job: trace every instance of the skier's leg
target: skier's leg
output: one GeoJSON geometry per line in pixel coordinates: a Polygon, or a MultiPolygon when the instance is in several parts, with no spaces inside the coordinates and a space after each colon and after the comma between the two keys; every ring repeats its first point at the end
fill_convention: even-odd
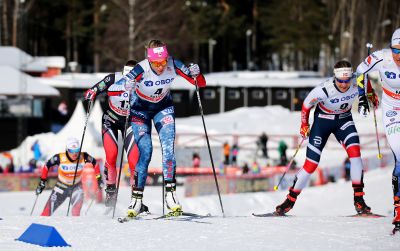
{"type": "Polygon", "coordinates": [[[393,107],[386,105],[382,102],[382,116],[387,140],[392,151],[394,156],[395,162],[394,168],[392,174],[392,185],[393,193],[394,209],[394,213],[393,224],[400,230],[400,134],[398,131],[398,125],[400,122],[400,112],[393,110],[393,107]]]}
{"type": "Polygon", "coordinates": [[[102,132],[103,145],[106,157],[104,174],[106,178],[106,184],[115,186],[117,173],[116,170],[116,161],[118,154],[118,132],[114,125],[113,127],[114,122],[112,122],[108,115],[104,113],[103,117],[102,132]]]}
{"type": "Polygon", "coordinates": [[[71,202],[72,208],[72,216],[80,216],[80,212],[83,204],[83,191],[81,185],[77,185],[73,190],[71,202]]]}
{"type": "Polygon", "coordinates": [[[176,181],[175,177],[176,171],[176,162],[174,150],[175,132],[175,116],[173,106],[170,106],[156,114],[154,117],[154,121],[155,127],[159,135],[162,151],[162,159],[163,173],[166,191],[165,196],[166,203],[168,208],[173,211],[176,212],[182,211],[182,208],[178,200],[175,192],[176,190],[176,181]]]}
{"type": "Polygon", "coordinates": [[[41,214],[41,216],[49,216],[53,215],[53,214],[60,205],[64,202],[68,195],[66,188],[65,188],[58,186],[58,182],[55,187],[54,187],[48,200],[41,214]]]}
{"type": "Polygon", "coordinates": [[[302,169],[300,169],[296,176],[293,184],[290,188],[287,197],[284,202],[276,207],[276,213],[281,215],[286,213],[292,209],[297,199],[297,197],[301,192],[304,187],[308,184],[309,179],[311,175],[316,169],[319,163],[322,151],[328,139],[331,132],[332,124],[337,123],[333,120],[329,120],[315,117],[313,125],[310,132],[309,141],[307,148],[306,155],[306,159],[302,169]]]}
{"type": "Polygon", "coordinates": [[[148,166],[151,159],[152,153],[151,128],[151,113],[148,112],[131,110],[132,120],[131,126],[135,143],[137,145],[139,153],[139,157],[135,169],[134,174],[134,183],[132,186],[132,193],[131,202],[128,208],[128,216],[134,217],[138,215],[141,211],[142,207],[142,203],[143,193],[146,182],[148,171],[148,166]]]}
{"type": "Polygon", "coordinates": [[[133,135],[132,127],[128,127],[130,128],[127,128],[127,134],[125,138],[124,147],[126,151],[128,160],[129,168],[131,174],[130,181],[130,185],[134,185],[134,179],[135,167],[138,161],[139,155],[138,147],[135,143],[133,135]]]}
{"type": "Polygon", "coordinates": [[[348,155],[351,165],[350,176],[351,176],[353,191],[354,189],[354,205],[357,213],[362,214],[371,212],[371,208],[367,206],[364,200],[364,194],[365,194],[363,190],[364,186],[363,179],[363,165],[361,157],[359,136],[354,123],[351,116],[340,120],[341,124],[339,128],[333,133],[340,144],[344,147],[348,155]]]}

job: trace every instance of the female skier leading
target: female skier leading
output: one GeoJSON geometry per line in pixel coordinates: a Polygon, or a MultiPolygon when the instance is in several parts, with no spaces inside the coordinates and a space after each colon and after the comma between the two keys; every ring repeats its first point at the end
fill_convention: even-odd
{"type": "Polygon", "coordinates": [[[136,217],[140,212],[146,180],[148,172],[148,166],[151,159],[152,152],[151,129],[152,120],[158,133],[162,150],[162,166],[165,185],[165,199],[167,207],[175,215],[180,215],[182,212],[182,208],[176,197],[176,163],[174,153],[175,129],[175,116],[170,87],[177,75],[182,77],[192,84],[202,87],[206,85],[205,78],[200,72],[198,64],[191,64],[188,68],[180,61],[168,55],[167,47],[165,43],[159,40],[152,40],[147,43],[146,50],[147,58],[140,62],[127,74],[116,84],[123,84],[129,81],[135,80],[134,90],[131,97],[131,108],[130,112],[132,129],[135,142],[138,148],[139,156],[134,175],[134,184],[132,187],[132,197],[131,202],[128,208],[128,217],[136,217]]]}

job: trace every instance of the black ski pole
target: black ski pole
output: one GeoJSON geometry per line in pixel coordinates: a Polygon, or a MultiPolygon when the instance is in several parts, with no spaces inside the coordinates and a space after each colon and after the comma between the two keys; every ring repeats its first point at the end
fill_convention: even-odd
{"type": "Polygon", "coordinates": [[[165,190],[164,192],[165,188],[165,184],[164,177],[163,168],[161,168],[162,178],[162,212],[164,217],[165,213],[165,190]]]}
{"type": "Polygon", "coordinates": [[[84,126],[83,133],[81,138],[80,147],[77,159],[75,168],[74,175],[70,197],[69,204],[68,202],[67,216],[69,216],[69,212],[71,204],[72,198],[72,196],[76,179],[76,176],[79,163],[82,149],[83,142],[89,118],[92,105],[92,100],[89,101],[88,109],[86,113],[85,125],[84,126]]]}
{"type": "Polygon", "coordinates": [[[294,159],[302,145],[305,140],[305,138],[303,138],[299,145],[298,145],[296,150],[294,154],[287,165],[283,174],[279,180],[278,184],[275,186],[274,187],[274,191],[277,191],[284,177],[291,166],[294,160],[294,159]]]}
{"type": "Polygon", "coordinates": [[[85,212],[85,214],[86,216],[93,203],[95,199],[96,198],[92,198],[90,203],[87,208],[85,212]]]}
{"type": "Polygon", "coordinates": [[[204,118],[204,114],[200,97],[198,84],[197,83],[196,79],[194,79],[195,83],[196,92],[199,106],[199,109],[201,114],[203,126],[206,138],[208,149],[212,166],[213,172],[214,177],[217,190],[219,198],[220,205],[223,216],[224,218],[225,216],[225,215],[221,197],[219,186],[218,182],[214,165],[214,163],[211,150],[207,132],[204,118]]]}
{"type": "Polygon", "coordinates": [[[32,215],[37,202],[39,195],[40,194],[36,194],[36,197],[32,208],[30,214],[31,217],[32,215]]]}
{"type": "MultiPolygon", "coordinates": [[[[128,102],[128,112],[126,116],[126,118],[123,135],[123,142],[121,152],[120,163],[120,167],[119,171],[117,184],[116,191],[116,196],[114,205],[113,210],[112,218],[114,218],[116,207],[117,200],[118,196],[119,189],[121,176],[122,170],[122,166],[124,150],[125,142],[127,134],[127,130],[130,112],[130,100],[132,92],[132,88],[130,91],[129,89],[128,102]]],[[[131,173],[131,175],[134,175],[134,173],[131,173]]]]}
{"type": "MultiPolygon", "coordinates": [[[[371,102],[372,105],[371,105],[373,112],[374,124],[375,128],[376,140],[377,144],[378,152],[377,158],[380,159],[382,158],[381,150],[380,150],[379,133],[378,135],[377,120],[376,115],[375,108],[374,104],[371,102]]],[[[369,43],[366,44],[368,57],[370,54],[371,48],[374,46],[370,43],[369,43]]],[[[367,86],[368,86],[368,79],[366,75],[365,74],[364,85],[367,86]]],[[[367,94],[368,96],[368,93],[367,94]]]]}

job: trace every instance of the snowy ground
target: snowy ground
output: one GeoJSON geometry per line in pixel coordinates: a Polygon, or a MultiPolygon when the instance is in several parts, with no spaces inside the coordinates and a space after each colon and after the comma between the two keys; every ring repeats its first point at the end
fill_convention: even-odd
{"type": "MultiPolygon", "coordinates": [[[[269,212],[284,199],[286,191],[230,195],[222,196],[227,218],[221,217],[217,196],[209,196],[194,198],[183,198],[183,188],[178,189],[184,210],[190,212],[205,213],[209,212],[217,217],[193,220],[140,220],[121,224],[107,216],[103,215],[104,207],[100,204],[92,207],[86,216],[78,217],[66,217],[66,203],[51,217],[28,216],[34,199],[34,192],[20,192],[0,193],[0,215],[3,219],[0,223],[0,250],[43,250],[41,247],[15,241],[32,222],[55,226],[67,242],[72,245],[73,250],[224,250],[397,250],[400,246],[400,236],[390,236],[392,215],[391,168],[387,168],[368,172],[365,177],[366,189],[366,201],[376,213],[382,214],[389,217],[374,219],[363,219],[343,217],[354,213],[351,184],[343,181],[321,187],[306,188],[291,213],[295,217],[279,218],[257,218],[250,216],[252,212],[269,212]]],[[[156,216],[161,214],[161,187],[147,187],[145,193],[145,202],[156,216]]],[[[122,188],[118,203],[117,216],[122,215],[129,201],[129,188],[122,188]]],[[[45,191],[39,198],[34,215],[39,215],[50,192],[45,191]]],[[[88,204],[84,204],[82,211],[84,215],[88,204]]]]}

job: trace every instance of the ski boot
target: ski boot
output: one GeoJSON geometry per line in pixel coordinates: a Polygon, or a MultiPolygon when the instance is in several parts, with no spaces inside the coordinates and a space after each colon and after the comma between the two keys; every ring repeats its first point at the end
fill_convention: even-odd
{"type": "Polygon", "coordinates": [[[392,232],[393,235],[400,231],[400,201],[395,201],[394,206],[395,206],[394,211],[394,218],[392,222],[393,225],[395,226],[392,232]]]}
{"type": "Polygon", "coordinates": [[[355,209],[359,215],[366,214],[371,214],[371,208],[368,206],[366,204],[363,197],[365,194],[363,191],[364,184],[362,183],[360,184],[352,184],[354,191],[354,203],[355,209]]]}
{"type": "Polygon", "coordinates": [[[174,182],[166,182],[165,187],[166,192],[165,195],[165,199],[167,207],[167,208],[171,210],[172,211],[167,214],[169,216],[178,216],[182,215],[182,207],[179,202],[176,195],[175,190],[176,192],[176,183],[174,182]]]}
{"type": "Polygon", "coordinates": [[[288,193],[287,197],[283,203],[277,206],[275,211],[274,214],[279,216],[283,216],[292,209],[297,199],[297,197],[300,193],[300,191],[296,191],[292,188],[289,189],[289,195],[288,193]]]}
{"type": "Polygon", "coordinates": [[[128,207],[127,213],[127,217],[133,218],[137,216],[141,213],[143,204],[142,202],[143,196],[143,188],[142,190],[136,189],[132,189],[132,195],[130,204],[128,207]]]}
{"type": "Polygon", "coordinates": [[[105,202],[105,206],[108,207],[114,207],[116,202],[116,185],[114,184],[107,184],[106,188],[105,189],[106,195],[105,202]]]}

